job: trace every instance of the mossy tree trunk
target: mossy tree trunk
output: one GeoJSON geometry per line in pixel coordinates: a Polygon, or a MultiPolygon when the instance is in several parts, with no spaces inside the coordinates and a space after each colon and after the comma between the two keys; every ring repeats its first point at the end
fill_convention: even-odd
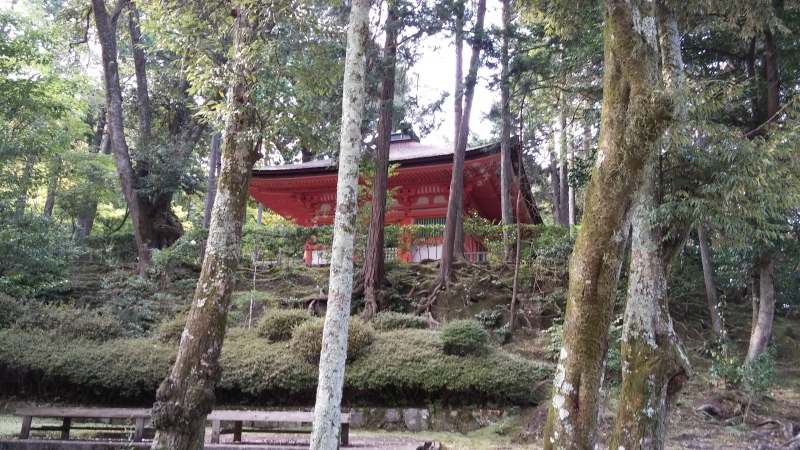
{"type": "Polygon", "coordinates": [[[176,450],[202,449],[204,444],[205,421],[215,402],[214,388],[221,375],[219,357],[225,334],[227,313],[234,287],[234,277],[241,251],[241,233],[245,215],[252,167],[259,156],[260,141],[254,140],[252,131],[256,121],[256,114],[253,104],[252,58],[248,58],[247,49],[254,42],[258,25],[248,9],[241,7],[231,10],[234,17],[234,54],[239,57],[232,61],[231,80],[227,95],[228,114],[225,120],[224,142],[222,146],[222,162],[203,266],[193,298],[190,312],[181,340],[177,358],[168,377],[160,384],[153,409],[153,423],[157,430],[152,448],[176,450]]]}
{"type": "Polygon", "coordinates": [[[383,64],[383,74],[378,125],[378,133],[372,196],[370,221],[364,266],[364,298],[365,306],[362,316],[366,321],[377,315],[380,301],[380,287],[385,278],[384,267],[384,233],[388,178],[389,154],[393,117],[397,47],[397,38],[402,22],[397,16],[395,2],[391,1],[387,4],[388,10],[385,26],[385,38],[383,64]]]}
{"type": "Polygon", "coordinates": [[[655,144],[672,121],[673,101],[660,88],[658,40],[654,4],[646,0],[607,0],[605,6],[604,45],[604,93],[597,162],[587,189],[586,205],[581,228],[570,262],[570,279],[561,351],[556,371],[552,401],[544,434],[544,449],[592,449],[597,443],[597,424],[602,377],[608,348],[608,338],[619,274],[630,226],[626,220],[632,201],[631,187],[640,185],[644,166],[656,150],[655,144]]]}
{"type": "Polygon", "coordinates": [[[314,450],[330,450],[339,448],[340,438],[340,412],[347,350],[347,341],[350,316],[350,303],[353,285],[353,259],[358,190],[359,154],[362,143],[361,126],[365,97],[366,47],[369,36],[368,18],[371,0],[352,0],[348,30],[344,77],[336,208],[334,220],[334,235],[331,252],[327,308],[323,332],[313,429],[311,436],[310,448],[314,450]]]}

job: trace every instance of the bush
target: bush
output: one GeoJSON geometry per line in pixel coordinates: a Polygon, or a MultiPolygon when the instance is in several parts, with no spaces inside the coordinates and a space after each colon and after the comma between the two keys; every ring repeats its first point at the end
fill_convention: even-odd
{"type": "Polygon", "coordinates": [[[291,339],[293,330],[299,325],[311,319],[310,314],[305,310],[295,309],[267,310],[258,323],[256,329],[259,336],[266,338],[272,342],[286,341],[291,339]]]}
{"type": "Polygon", "coordinates": [[[104,341],[124,336],[125,332],[122,322],[114,316],[101,314],[101,312],[84,309],[77,309],[69,305],[49,306],[29,307],[25,313],[17,319],[12,328],[23,331],[44,331],[71,338],[99,341],[104,341]]]}
{"type": "MultiPolygon", "coordinates": [[[[304,360],[312,364],[318,364],[322,347],[322,339],[324,320],[318,319],[305,322],[297,326],[294,330],[289,347],[304,360]]],[[[374,334],[371,328],[359,319],[352,318],[349,325],[347,357],[347,361],[351,362],[365,355],[374,338],[374,334]]]]}
{"type": "Polygon", "coordinates": [[[372,322],[373,328],[378,331],[388,331],[400,329],[425,329],[429,328],[428,321],[422,317],[410,314],[401,313],[390,311],[383,311],[376,315],[372,322]]]}
{"type": "Polygon", "coordinates": [[[498,311],[493,311],[484,309],[474,316],[475,318],[484,328],[491,329],[499,326],[502,320],[502,313],[498,311]]]}
{"type": "Polygon", "coordinates": [[[471,355],[477,355],[484,352],[488,339],[488,334],[479,323],[473,320],[456,320],[446,325],[441,332],[440,339],[444,353],[450,355],[462,356],[471,355]]]}
{"type": "Polygon", "coordinates": [[[0,329],[9,328],[24,312],[24,302],[1,293],[0,294],[0,329]]]}
{"type": "Polygon", "coordinates": [[[167,343],[175,343],[179,342],[185,327],[188,316],[187,314],[179,314],[174,317],[160,323],[156,328],[153,336],[158,342],[167,343]]]}
{"type": "MultiPolygon", "coordinates": [[[[553,366],[530,361],[499,349],[490,349],[482,355],[467,359],[443,354],[437,332],[429,330],[398,330],[378,334],[368,353],[348,366],[345,376],[344,397],[346,405],[411,406],[435,403],[460,406],[493,405],[536,405],[549,399],[553,366]]],[[[164,344],[148,339],[117,339],[89,345],[84,341],[38,331],[28,332],[11,329],[0,331],[0,392],[13,392],[22,397],[69,399],[73,401],[125,405],[151,405],[159,385],[169,372],[177,350],[175,344],[164,344]]],[[[296,407],[313,405],[318,377],[318,367],[301,359],[283,343],[270,343],[249,330],[230,328],[227,333],[220,360],[223,375],[214,392],[221,403],[256,403],[262,406],[279,405],[296,407]]]]}

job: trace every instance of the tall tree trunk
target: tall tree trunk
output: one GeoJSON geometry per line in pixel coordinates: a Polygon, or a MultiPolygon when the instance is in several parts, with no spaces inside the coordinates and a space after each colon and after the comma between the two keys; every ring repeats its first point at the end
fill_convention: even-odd
{"type": "Polygon", "coordinates": [[[378,313],[380,298],[380,286],[384,280],[384,232],[388,177],[389,153],[392,128],[392,119],[395,84],[397,45],[397,38],[402,21],[398,20],[394,0],[387,4],[388,10],[385,28],[382,89],[380,95],[380,108],[379,112],[377,146],[375,157],[375,167],[371,205],[371,213],[364,267],[364,299],[365,305],[362,316],[365,320],[369,320],[378,313]]]}
{"type": "Polygon", "coordinates": [[[454,149],[457,144],[461,125],[461,119],[463,115],[463,102],[464,96],[463,81],[463,52],[464,38],[465,16],[465,0],[457,0],[454,5],[454,19],[455,25],[454,34],[455,60],[454,110],[454,149]]]}
{"type": "MultiPolygon", "coordinates": [[[[747,357],[748,362],[755,360],[766,348],[771,337],[775,303],[774,288],[774,258],[771,252],[763,249],[758,261],[759,273],[759,298],[754,300],[753,313],[754,311],[753,323],[747,357]]],[[[780,80],[778,70],[777,50],[775,40],[770,28],[766,26],[764,33],[764,48],[763,63],[767,81],[766,85],[767,91],[765,100],[766,106],[766,119],[768,123],[776,120],[780,110],[780,80]]]]}
{"type": "Polygon", "coordinates": [[[562,95],[561,106],[559,113],[560,141],[559,150],[559,209],[561,213],[560,221],[559,225],[565,227],[569,227],[569,198],[568,175],[568,146],[567,125],[565,113],[565,107],[564,102],[565,100],[562,95]]]}
{"type": "MultiPolygon", "coordinates": [[[[245,215],[252,167],[257,159],[260,142],[253,141],[252,130],[256,123],[256,113],[253,104],[252,60],[245,57],[232,60],[231,81],[227,97],[229,114],[226,118],[219,186],[213,209],[206,254],[189,315],[181,340],[177,358],[168,377],[162,383],[158,390],[153,408],[153,423],[157,430],[152,449],[186,450],[203,449],[206,417],[215,403],[214,388],[221,375],[219,357],[225,334],[227,312],[234,287],[235,274],[241,250],[241,233],[245,215]]],[[[256,39],[259,24],[250,21],[256,14],[241,7],[232,10],[234,21],[234,55],[243,55],[256,39]]]]}
{"type": "Polygon", "coordinates": [[[604,43],[605,51],[604,92],[597,163],[587,189],[586,210],[570,262],[570,274],[567,307],[563,330],[563,343],[555,375],[553,397],[544,434],[544,449],[591,449],[597,444],[597,423],[601,382],[608,346],[609,329],[629,225],[626,221],[632,199],[630,187],[640,184],[644,165],[656,150],[655,143],[671,123],[673,105],[670,97],[659,90],[658,61],[658,40],[656,35],[654,3],[644,0],[607,0],[605,8],[604,43]]]}
{"type": "Polygon", "coordinates": [[[753,317],[751,333],[747,357],[747,362],[752,362],[765,351],[771,337],[775,305],[774,280],[774,262],[772,257],[765,255],[760,259],[758,264],[759,272],[759,293],[758,298],[753,298],[753,317]]]}
{"type": "Polygon", "coordinates": [[[479,0],[476,13],[475,34],[473,41],[468,74],[464,82],[464,106],[457,135],[454,151],[452,174],[446,219],[439,279],[442,283],[449,281],[452,277],[452,268],[453,260],[463,259],[463,246],[464,242],[463,233],[464,185],[463,181],[465,156],[469,131],[469,123],[477,77],[486,6],[486,0],[479,0]]]}
{"type": "Polygon", "coordinates": [[[698,238],[701,255],[701,259],[705,286],[711,321],[713,331],[718,336],[722,336],[723,330],[723,325],[717,296],[715,288],[713,263],[710,251],[709,240],[705,223],[701,223],[698,227],[698,238]]]}
{"type": "Polygon", "coordinates": [[[334,220],[334,236],[332,244],[327,308],[322,341],[313,428],[310,445],[311,450],[331,450],[339,448],[340,436],[340,410],[344,378],[353,274],[353,259],[358,190],[359,154],[362,143],[361,124],[365,98],[366,47],[369,36],[368,18],[370,6],[370,0],[353,0],[351,7],[347,38],[344,79],[336,208],[334,220]]]}
{"type": "Polygon", "coordinates": [[[509,235],[509,226],[513,223],[514,219],[512,204],[512,174],[513,170],[511,148],[511,136],[512,130],[510,105],[509,54],[509,49],[511,18],[510,0],[502,0],[502,23],[501,70],[500,88],[501,96],[501,208],[503,227],[504,257],[505,263],[510,263],[514,257],[514,252],[509,235]]]}
{"type": "Polygon", "coordinates": [[[33,156],[24,156],[25,162],[22,174],[20,191],[15,202],[15,212],[17,216],[23,215],[28,201],[28,196],[32,183],[34,165],[37,158],[33,156]]]}
{"type": "MultiPolygon", "coordinates": [[[[76,218],[76,228],[73,234],[73,239],[82,239],[88,237],[91,233],[96,215],[97,211],[97,201],[91,200],[86,203],[85,210],[76,218]]],[[[104,106],[100,109],[98,120],[90,149],[90,153],[95,153],[110,154],[110,145],[108,135],[105,134],[107,122],[106,121],[106,110],[104,106]]]]}
{"type": "MultiPolygon", "coordinates": [[[[138,270],[140,278],[148,278],[148,269],[152,263],[152,244],[147,236],[143,232],[146,226],[146,220],[143,216],[140,194],[135,187],[135,176],[131,162],[129,150],[124,134],[122,102],[122,95],[119,79],[117,56],[116,23],[119,11],[114,11],[110,16],[103,0],[92,0],[94,16],[100,42],[106,93],[106,106],[110,139],[121,187],[130,211],[139,258],[138,265],[138,270]]],[[[121,8],[126,3],[118,3],[117,9],[121,8]]]]}
{"type": "Polygon", "coordinates": [[[62,161],[59,155],[55,155],[50,165],[48,186],[43,214],[43,217],[50,218],[54,209],[56,193],[61,172],[62,166],[62,161]]]}
{"type": "Polygon", "coordinates": [[[562,220],[562,212],[560,206],[560,187],[561,185],[556,153],[554,139],[552,136],[548,139],[548,153],[550,157],[550,164],[549,169],[551,181],[551,196],[553,220],[553,224],[557,226],[561,224],[562,220]]]}

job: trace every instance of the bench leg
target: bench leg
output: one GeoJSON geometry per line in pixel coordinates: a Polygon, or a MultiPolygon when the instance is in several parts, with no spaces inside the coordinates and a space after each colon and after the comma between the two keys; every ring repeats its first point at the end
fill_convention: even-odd
{"type": "Polygon", "coordinates": [[[22,427],[20,435],[20,439],[28,439],[29,437],[31,427],[32,417],[33,416],[24,416],[23,418],[22,427]]]}
{"type": "Polygon", "coordinates": [[[69,436],[71,424],[71,418],[67,417],[66,416],[63,420],[62,428],[61,433],[61,440],[65,440],[69,439],[69,436]]]}
{"type": "Polygon", "coordinates": [[[234,442],[241,442],[242,432],[242,421],[235,421],[234,424],[234,442]]]}
{"type": "Polygon", "coordinates": [[[344,423],[342,424],[341,425],[341,444],[344,448],[345,447],[349,445],[349,425],[348,423],[344,423]]]}
{"type": "Polygon", "coordinates": [[[212,420],[212,428],[211,443],[214,444],[218,444],[220,440],[220,431],[221,421],[219,420],[212,420]]]}
{"type": "Polygon", "coordinates": [[[141,442],[143,438],[144,418],[136,418],[135,422],[135,426],[133,440],[135,442],[141,442]]]}

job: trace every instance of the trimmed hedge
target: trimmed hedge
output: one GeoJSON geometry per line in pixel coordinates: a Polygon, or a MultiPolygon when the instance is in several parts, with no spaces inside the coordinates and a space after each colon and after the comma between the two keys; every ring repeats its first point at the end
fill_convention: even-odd
{"type": "MultiPolygon", "coordinates": [[[[532,362],[498,349],[489,349],[482,355],[470,358],[443,355],[437,332],[426,330],[399,330],[378,334],[363,356],[348,366],[345,377],[345,405],[405,406],[435,403],[450,405],[533,405],[545,401],[549,394],[553,366],[532,362]]],[[[177,350],[175,344],[165,345],[149,339],[120,339],[103,342],[71,339],[51,333],[0,330],[0,390],[24,397],[57,398],[108,404],[147,405],[152,403],[157,388],[170,369],[177,350]]],[[[250,330],[230,329],[221,356],[223,374],[216,391],[219,402],[257,403],[261,406],[308,406],[313,404],[318,374],[317,366],[300,359],[283,343],[270,343],[250,330]]]]}
{"type": "Polygon", "coordinates": [[[312,317],[305,309],[285,309],[281,310],[267,310],[257,324],[257,332],[259,336],[266,338],[272,342],[286,341],[291,339],[293,330],[301,324],[312,319],[312,317]]]}
{"type": "MultiPolygon", "coordinates": [[[[315,365],[319,364],[320,355],[322,348],[322,343],[324,323],[324,319],[317,319],[300,324],[295,328],[289,345],[292,350],[307,362],[315,365]]],[[[347,361],[352,362],[364,355],[374,340],[374,332],[370,327],[358,318],[351,318],[348,329],[347,356],[347,361]]]]}
{"type": "Polygon", "coordinates": [[[380,331],[388,331],[400,329],[428,329],[429,327],[428,321],[422,317],[410,314],[401,313],[390,311],[384,311],[377,314],[371,323],[374,329],[380,331]]]}
{"type": "Polygon", "coordinates": [[[122,322],[116,317],[94,310],[75,308],[69,305],[52,306],[46,305],[29,304],[10,328],[22,331],[50,331],[60,336],[98,341],[104,341],[125,336],[125,330],[122,322]]]}
{"type": "Polygon", "coordinates": [[[488,334],[479,322],[472,320],[456,320],[447,324],[442,330],[440,337],[444,353],[449,355],[464,356],[481,354],[486,349],[488,338],[488,334]]]}

